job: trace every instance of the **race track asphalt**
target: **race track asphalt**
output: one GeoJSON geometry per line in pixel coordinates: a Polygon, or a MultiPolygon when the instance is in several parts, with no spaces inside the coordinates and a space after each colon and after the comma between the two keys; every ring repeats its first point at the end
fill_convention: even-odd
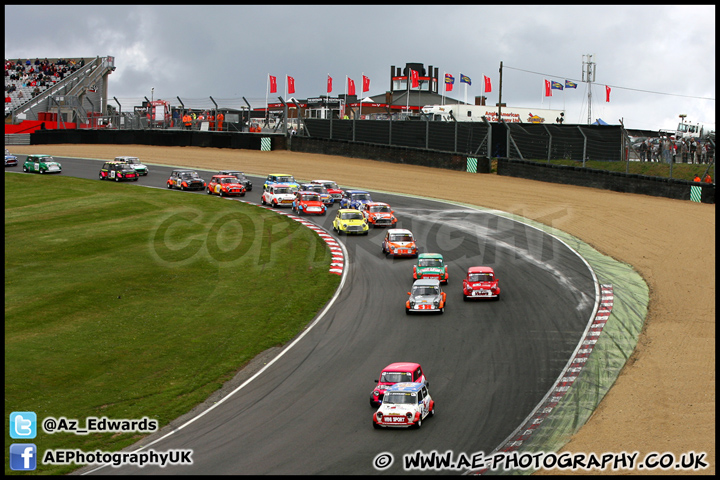
{"type": "MultiPolygon", "coordinates": [[[[479,210],[425,199],[373,192],[373,200],[390,203],[399,219],[398,227],[413,231],[421,252],[441,252],[449,266],[448,300],[444,315],[405,315],[404,305],[412,280],[413,259],[390,259],[380,252],[385,229],[371,229],[367,236],[339,236],[330,230],[337,206],[331,207],[326,216],[305,217],[329,231],[347,249],[348,278],[337,300],[320,321],[278,361],[224,403],[192,423],[152,445],[153,450],[192,449],[192,466],[100,468],[92,471],[102,474],[403,474],[402,456],[416,452],[490,453],[520,425],[553,386],[577,346],[594,311],[596,284],[585,262],[560,241],[529,226],[479,210]],[[369,395],[383,366],[397,361],[419,362],[423,366],[436,406],[436,415],[424,422],[421,430],[373,429],[369,395]],[[493,266],[503,291],[499,301],[462,301],[461,284],[466,268],[478,265],[493,266]],[[373,467],[373,458],[386,451],[394,456],[394,464],[381,472],[373,467]]],[[[102,162],[90,160],[60,158],[64,175],[96,179],[102,162]]],[[[151,174],[132,184],[164,188],[171,167],[151,166],[151,174]]],[[[254,189],[242,199],[259,205],[263,179],[253,177],[254,189]]]]}

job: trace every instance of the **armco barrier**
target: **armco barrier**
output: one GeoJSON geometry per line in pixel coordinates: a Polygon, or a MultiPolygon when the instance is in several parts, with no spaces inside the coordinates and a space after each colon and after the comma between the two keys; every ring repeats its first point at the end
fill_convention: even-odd
{"type": "MultiPolygon", "coordinates": [[[[394,163],[408,164],[463,171],[468,171],[468,155],[408,147],[382,145],[370,143],[300,137],[292,137],[290,150],[297,152],[308,153],[315,153],[373,160],[394,163]]],[[[477,156],[476,173],[490,173],[490,159],[477,156]]]]}
{"type": "Polygon", "coordinates": [[[610,171],[516,160],[498,159],[497,174],[546,182],[582,186],[614,191],[663,197],[682,200],[691,200],[691,187],[697,187],[701,188],[700,201],[704,203],[715,204],[715,184],[690,182],[690,181],[610,171]]]}
{"type": "MultiPolygon", "coordinates": [[[[40,130],[30,134],[30,144],[35,145],[64,143],[77,144],[133,144],[167,146],[191,146],[259,150],[263,150],[263,138],[270,139],[271,150],[290,150],[298,152],[316,153],[432,167],[460,171],[475,171],[479,173],[491,173],[491,160],[487,157],[410,147],[383,145],[373,143],[294,136],[288,138],[281,134],[266,134],[231,132],[212,132],[169,130],[90,130],[60,129],[56,130],[40,130]],[[477,159],[476,167],[472,159],[477,159]]],[[[497,169],[497,174],[546,182],[583,186],[602,189],[715,204],[715,184],[697,183],[680,180],[577,167],[556,165],[499,158],[497,169]]]]}
{"type": "MultiPolygon", "coordinates": [[[[287,150],[286,136],[279,134],[268,134],[229,132],[213,132],[153,129],[137,130],[112,129],[92,130],[60,129],[54,130],[37,131],[31,134],[31,144],[35,145],[65,143],[84,144],[130,144],[168,146],[186,146],[262,150],[262,138],[269,139],[270,150],[287,150]]],[[[265,140],[266,146],[269,140],[265,140]]]]}

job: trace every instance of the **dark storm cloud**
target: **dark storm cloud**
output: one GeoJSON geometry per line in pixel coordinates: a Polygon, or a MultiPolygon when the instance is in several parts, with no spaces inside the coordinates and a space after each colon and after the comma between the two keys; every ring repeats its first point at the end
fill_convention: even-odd
{"type": "MultiPolygon", "coordinates": [[[[347,75],[359,85],[363,73],[371,79],[370,96],[388,91],[390,67],[415,62],[436,66],[440,72],[469,75],[474,83],[467,90],[468,102],[483,94],[483,75],[491,77],[494,90],[487,95],[490,105],[499,101],[499,63],[503,61],[503,102],[510,106],[565,108],[570,122],[587,122],[587,84],[579,83],[577,90],[554,92],[552,98],[543,97],[543,80],[581,80],[583,54],[594,54],[597,74],[592,93],[592,115],[615,123],[621,118],[633,128],[672,128],[681,112],[698,121],[715,122],[715,6],[632,6],[610,5],[551,6],[401,5],[278,5],[209,5],[167,6],[125,5],[49,6],[5,5],[5,58],[114,56],[117,68],[110,78],[109,95],[142,99],[153,91],[156,98],[209,98],[265,100],[268,74],[278,77],[278,95],[283,95],[286,74],[295,77],[297,99],[324,94],[328,73],[333,77],[333,95],[344,92],[347,75]],[[611,102],[605,102],[604,85],[612,85],[611,102]]],[[[457,83],[450,97],[464,100],[465,87],[457,83]]]]}

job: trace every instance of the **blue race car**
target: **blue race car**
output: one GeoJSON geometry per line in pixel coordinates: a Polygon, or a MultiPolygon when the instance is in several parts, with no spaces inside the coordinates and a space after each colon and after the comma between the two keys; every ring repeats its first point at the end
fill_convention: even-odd
{"type": "Polygon", "coordinates": [[[360,205],[363,204],[373,202],[372,198],[368,192],[360,190],[346,190],[343,195],[340,205],[341,209],[346,209],[350,208],[355,209],[359,209],[360,205]]]}

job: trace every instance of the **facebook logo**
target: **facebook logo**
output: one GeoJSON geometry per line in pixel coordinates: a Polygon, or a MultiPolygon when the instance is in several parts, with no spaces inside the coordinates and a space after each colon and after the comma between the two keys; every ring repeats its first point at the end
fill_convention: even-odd
{"type": "Polygon", "coordinates": [[[37,420],[35,412],[12,412],[10,415],[10,436],[14,439],[32,439],[36,437],[36,428],[37,420]]]}
{"type": "Polygon", "coordinates": [[[33,444],[11,444],[10,449],[10,466],[11,470],[20,471],[28,471],[36,469],[37,446],[33,444]]]}

